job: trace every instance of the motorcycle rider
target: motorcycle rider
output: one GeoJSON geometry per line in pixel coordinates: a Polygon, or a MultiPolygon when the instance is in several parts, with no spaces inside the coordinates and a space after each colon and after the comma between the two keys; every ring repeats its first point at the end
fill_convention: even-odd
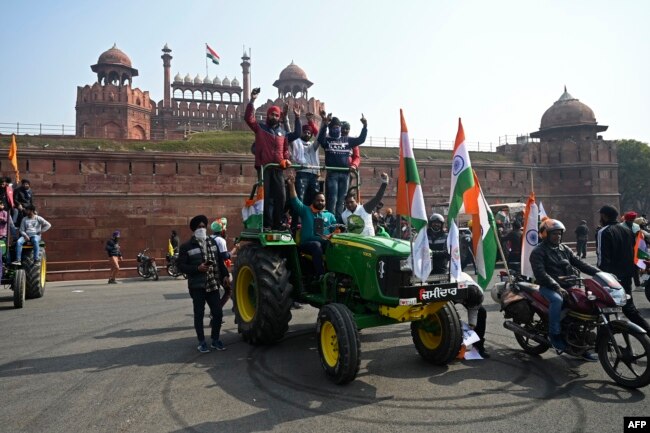
{"type": "MultiPolygon", "coordinates": [[[[584,262],[577,257],[569,247],[561,243],[562,236],[566,229],[561,221],[554,219],[546,219],[540,228],[540,236],[543,240],[535,247],[530,256],[530,261],[536,282],[540,285],[540,293],[549,303],[548,317],[549,323],[549,337],[551,343],[559,355],[567,349],[567,345],[561,333],[561,313],[563,300],[569,293],[561,286],[569,287],[573,284],[563,283],[562,277],[575,276],[573,266],[591,276],[595,275],[599,269],[584,262]],[[572,265],[567,267],[566,261],[572,265]]],[[[593,353],[585,352],[582,356],[587,361],[594,362],[598,359],[593,353]]]]}
{"type": "Polygon", "coordinates": [[[432,256],[432,274],[444,274],[448,273],[449,255],[447,244],[447,234],[444,230],[444,217],[438,213],[433,213],[429,219],[429,226],[427,229],[427,235],[432,256]]]}

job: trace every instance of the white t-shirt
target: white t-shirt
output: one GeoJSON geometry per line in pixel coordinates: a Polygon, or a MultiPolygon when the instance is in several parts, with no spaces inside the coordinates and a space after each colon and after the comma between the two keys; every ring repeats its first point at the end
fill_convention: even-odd
{"type": "Polygon", "coordinates": [[[372,223],[372,214],[367,212],[362,205],[358,204],[354,212],[350,212],[346,207],[345,211],[341,215],[343,220],[348,227],[348,231],[350,231],[350,226],[358,226],[363,224],[363,229],[359,234],[370,236],[375,236],[374,227],[372,223]]]}

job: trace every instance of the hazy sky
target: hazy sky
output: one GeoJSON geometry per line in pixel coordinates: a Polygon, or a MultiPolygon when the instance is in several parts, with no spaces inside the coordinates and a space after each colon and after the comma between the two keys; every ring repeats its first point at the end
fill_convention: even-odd
{"type": "Polygon", "coordinates": [[[76,87],[94,83],[96,76],[90,69],[101,53],[116,43],[131,59],[139,74],[133,82],[157,101],[163,97],[162,48],[166,42],[173,51],[172,74],[205,76],[205,41],[221,55],[221,66],[210,65],[208,75],[241,79],[240,59],[243,45],[252,49],[252,85],[262,87],[261,101],[278,96],[272,84],[291,60],[304,69],[313,83],[309,95],[324,101],[334,114],[351,122],[353,135],[359,132],[362,111],[369,120],[369,135],[395,137],[399,135],[399,108],[404,108],[411,138],[454,140],[458,117],[462,117],[468,141],[496,142],[501,135],[535,132],[543,112],[559,98],[565,84],[572,95],[593,109],[600,124],[609,125],[605,139],[633,138],[650,143],[650,84],[650,1],[424,1],[249,1],[59,1],[5,1],[0,8],[3,18],[0,28],[1,86],[0,122],[75,124],[76,87]]]}

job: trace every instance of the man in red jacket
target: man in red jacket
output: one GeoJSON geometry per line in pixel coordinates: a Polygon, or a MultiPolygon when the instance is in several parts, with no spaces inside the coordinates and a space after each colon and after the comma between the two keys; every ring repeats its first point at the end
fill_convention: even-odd
{"type": "Polygon", "coordinates": [[[255,165],[259,172],[265,164],[276,163],[281,167],[268,167],[263,174],[264,182],[264,206],[263,225],[265,229],[282,230],[281,220],[284,213],[286,198],[284,178],[282,170],[291,166],[289,159],[289,151],[287,133],[281,125],[280,120],[282,115],[280,107],[272,106],[267,110],[266,124],[259,124],[255,118],[254,102],[260,91],[259,87],[251,91],[250,101],[246,108],[245,121],[255,134],[255,165]]]}

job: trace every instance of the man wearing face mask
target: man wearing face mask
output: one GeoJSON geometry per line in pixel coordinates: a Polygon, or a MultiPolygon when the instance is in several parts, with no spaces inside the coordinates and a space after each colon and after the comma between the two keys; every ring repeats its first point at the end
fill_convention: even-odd
{"type": "Polygon", "coordinates": [[[218,350],[225,350],[225,346],[219,337],[223,315],[220,299],[223,293],[230,289],[229,271],[225,265],[216,242],[207,236],[208,218],[204,215],[197,215],[190,222],[190,228],[193,232],[192,238],[180,246],[177,265],[180,271],[187,275],[188,289],[193,302],[194,326],[199,344],[197,348],[202,354],[210,351],[205,340],[204,331],[204,324],[205,304],[208,304],[212,318],[211,323],[211,348],[218,350]]]}
{"type": "Polygon", "coordinates": [[[302,222],[300,241],[300,249],[312,256],[316,276],[324,275],[323,253],[327,245],[330,236],[332,232],[332,228],[336,223],[336,219],[333,214],[325,210],[325,196],[321,193],[317,193],[311,205],[307,206],[298,199],[295,187],[295,178],[290,175],[287,180],[290,197],[290,203],[292,207],[300,217],[302,222]]]}
{"type": "Polygon", "coordinates": [[[317,141],[323,148],[325,152],[325,164],[329,167],[336,167],[345,168],[345,171],[328,171],[326,178],[326,198],[328,206],[328,211],[335,214],[336,218],[340,221],[344,206],[345,197],[348,192],[351,149],[364,143],[367,135],[367,121],[363,115],[360,120],[363,126],[360,136],[356,137],[342,136],[341,131],[341,121],[336,117],[331,117],[324,112],[321,112],[322,122],[317,141]],[[329,135],[326,133],[329,129],[329,135]]]}
{"type": "Polygon", "coordinates": [[[260,91],[258,87],[251,91],[250,101],[246,108],[245,121],[255,134],[255,165],[258,170],[262,169],[265,164],[276,163],[281,166],[269,168],[263,173],[264,181],[264,204],[263,225],[265,229],[282,230],[281,220],[284,213],[286,198],[283,174],[282,170],[291,166],[287,136],[287,132],[281,125],[282,110],[277,106],[271,106],[267,111],[266,124],[259,124],[255,118],[254,103],[260,91]]]}

